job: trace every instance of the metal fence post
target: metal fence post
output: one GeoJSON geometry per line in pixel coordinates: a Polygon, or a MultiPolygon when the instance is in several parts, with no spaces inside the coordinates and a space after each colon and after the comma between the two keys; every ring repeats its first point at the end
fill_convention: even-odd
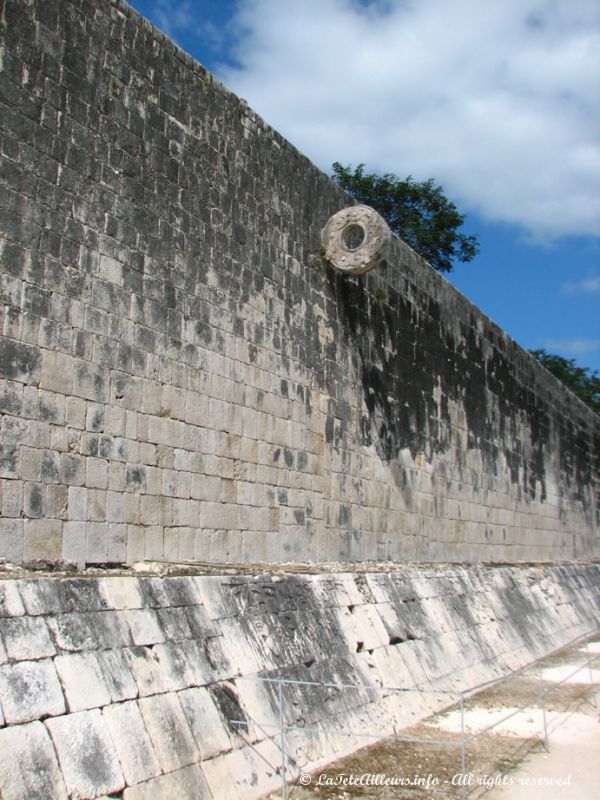
{"type": "Polygon", "coordinates": [[[585,646],[587,661],[590,682],[591,690],[591,703],[597,708],[598,706],[596,696],[594,689],[595,684],[593,676],[592,667],[592,660],[590,656],[589,645],[588,641],[586,641],[585,646]]]}
{"type": "Polygon", "coordinates": [[[464,695],[462,691],[460,693],[460,717],[461,739],[461,777],[463,788],[463,800],[466,800],[468,794],[467,787],[466,764],[465,741],[464,701],[464,695]]]}
{"type": "Polygon", "coordinates": [[[539,697],[541,702],[543,718],[544,736],[544,748],[546,752],[549,752],[549,746],[546,711],[545,695],[545,691],[543,683],[542,670],[541,663],[538,663],[539,687],[539,697]]]}
{"type": "Polygon", "coordinates": [[[278,683],[279,720],[280,724],[280,738],[281,760],[282,794],[282,800],[288,800],[286,769],[285,733],[284,713],[283,704],[283,682],[279,678],[278,683]]]}

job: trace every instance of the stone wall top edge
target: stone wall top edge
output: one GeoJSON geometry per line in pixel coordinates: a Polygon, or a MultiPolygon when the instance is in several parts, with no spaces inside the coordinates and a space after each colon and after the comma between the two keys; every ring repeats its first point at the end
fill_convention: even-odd
{"type": "Polygon", "coordinates": [[[28,571],[22,568],[12,573],[0,575],[0,582],[21,581],[59,581],[63,582],[87,580],[95,581],[131,579],[136,580],[177,580],[192,578],[226,583],[238,581],[263,580],[283,581],[289,579],[304,579],[313,581],[324,579],[340,580],[359,577],[385,577],[408,574],[434,578],[469,573],[508,573],[523,574],[533,570],[548,571],[573,570],[600,571],[600,562],[596,560],[583,561],[527,562],[504,563],[500,562],[461,563],[421,562],[406,564],[394,564],[387,568],[360,569],[360,564],[339,565],[346,568],[331,570],[320,569],[312,564],[313,569],[301,570],[287,570],[281,564],[265,565],[262,571],[250,572],[241,568],[239,572],[207,573],[192,569],[175,573],[138,572],[119,570],[112,572],[102,572],[92,569],[62,573],[28,571]]]}
{"type": "MultiPolygon", "coordinates": [[[[203,79],[209,78],[212,86],[224,96],[244,105],[244,114],[263,130],[266,135],[270,136],[301,159],[305,161],[308,166],[328,177],[308,157],[271,125],[242,98],[230,89],[212,72],[196,58],[187,52],[133,7],[125,0],[109,0],[110,3],[131,18],[139,19],[144,26],[152,33],[154,39],[170,49],[175,57],[203,79]]],[[[339,189],[330,177],[332,185],[339,189]]]]}

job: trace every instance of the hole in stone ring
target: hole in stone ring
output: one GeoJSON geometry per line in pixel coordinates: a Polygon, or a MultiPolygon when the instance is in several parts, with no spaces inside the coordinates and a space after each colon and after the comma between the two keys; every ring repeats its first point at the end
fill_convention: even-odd
{"type": "Polygon", "coordinates": [[[363,243],[365,239],[365,230],[360,224],[350,224],[342,231],[342,243],[347,249],[353,251],[358,249],[363,243]]]}

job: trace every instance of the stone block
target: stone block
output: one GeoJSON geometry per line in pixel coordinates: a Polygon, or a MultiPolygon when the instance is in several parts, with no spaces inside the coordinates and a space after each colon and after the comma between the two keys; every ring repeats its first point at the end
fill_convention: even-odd
{"type": "Polygon", "coordinates": [[[0,796],[5,800],[67,800],[67,792],[48,731],[41,722],[33,722],[29,724],[14,726],[0,730],[0,796]]]}
{"type": "Polygon", "coordinates": [[[107,489],[108,487],[108,460],[91,457],[87,459],[86,468],[86,479],[85,483],[88,488],[107,489]]]}
{"type": "Polygon", "coordinates": [[[86,526],[84,522],[64,522],[63,527],[62,559],[75,562],[79,568],[85,567],[86,557],[85,551],[86,545],[86,526]]]}
{"type": "Polygon", "coordinates": [[[86,459],[80,455],[71,453],[64,453],[60,455],[60,478],[62,483],[71,486],[84,486],[86,477],[86,459]]]}
{"type": "Polygon", "coordinates": [[[74,712],[106,705],[111,702],[111,697],[106,685],[95,653],[86,653],[80,654],[75,653],[56,657],[54,662],[62,683],[70,712],[74,712]]]}
{"type": "Polygon", "coordinates": [[[206,682],[207,678],[206,671],[198,681],[199,663],[190,663],[186,646],[190,642],[185,642],[173,643],[169,642],[155,645],[152,650],[153,656],[161,671],[162,681],[169,691],[177,691],[200,682],[206,682]]]}
{"type": "Polygon", "coordinates": [[[23,481],[7,479],[0,481],[1,509],[1,513],[2,517],[7,517],[16,518],[21,517],[21,513],[23,509],[23,481]]]}
{"type": "Polygon", "coordinates": [[[104,522],[88,522],[86,525],[86,544],[85,557],[86,563],[104,563],[108,561],[108,524],[104,522]]]}
{"type": "Polygon", "coordinates": [[[143,605],[143,601],[140,590],[138,578],[130,576],[118,576],[113,577],[107,577],[102,579],[103,592],[111,608],[118,609],[141,609],[143,605]]]}
{"type": "Polygon", "coordinates": [[[151,645],[165,641],[165,636],[160,626],[160,623],[155,611],[145,608],[143,609],[128,609],[123,612],[129,626],[134,644],[139,645],[151,645]]]}
{"type": "Polygon", "coordinates": [[[49,450],[42,450],[40,466],[40,478],[44,483],[55,484],[60,482],[60,454],[49,450]]]}
{"type": "Polygon", "coordinates": [[[139,696],[142,697],[167,692],[171,688],[165,675],[163,670],[154,657],[151,649],[147,647],[140,647],[128,648],[124,653],[125,658],[136,683],[139,696]]]}
{"type": "Polygon", "coordinates": [[[65,613],[47,618],[47,623],[57,647],[60,651],[77,652],[85,650],[94,650],[98,648],[98,638],[94,623],[95,613],[65,613]]]}
{"type": "Polygon", "coordinates": [[[108,491],[106,494],[106,520],[113,523],[122,523],[124,516],[124,503],[122,494],[120,492],[112,491],[108,491]]]}
{"type": "Polygon", "coordinates": [[[60,393],[64,395],[71,395],[73,388],[73,359],[72,357],[56,351],[43,349],[42,356],[40,387],[52,391],[60,393]]]}
{"type": "Polygon", "coordinates": [[[25,661],[0,667],[0,695],[6,723],[10,725],[26,723],[44,717],[65,714],[65,704],[62,689],[52,660],[41,660],[39,661],[25,661]]]}
{"type": "Polygon", "coordinates": [[[78,798],[96,797],[101,794],[113,794],[121,791],[125,785],[124,777],[110,733],[99,709],[83,711],[65,716],[46,720],[45,724],[49,731],[53,741],[69,795],[78,798]]]}
{"type": "Polygon", "coordinates": [[[192,636],[189,624],[185,613],[183,609],[176,607],[174,608],[160,608],[156,611],[161,628],[167,640],[177,642],[190,638],[192,636]]]}
{"type": "Polygon", "coordinates": [[[127,540],[127,526],[122,523],[117,523],[111,522],[108,526],[107,557],[107,561],[111,563],[122,563],[126,560],[127,540]]]}
{"type": "Polygon", "coordinates": [[[85,429],[86,417],[86,402],[82,398],[70,396],[66,398],[65,413],[65,418],[66,424],[80,430],[85,429]]]}
{"type": "Polygon", "coordinates": [[[161,773],[160,764],[144,726],[144,722],[136,702],[132,701],[109,706],[103,710],[103,715],[117,751],[127,784],[137,784],[155,777],[161,773]]]}
{"type": "Polygon", "coordinates": [[[9,478],[18,478],[19,446],[12,443],[0,443],[0,477],[9,478]]]}
{"type": "Polygon", "coordinates": [[[0,338],[0,376],[15,381],[31,385],[37,385],[40,379],[41,361],[40,351],[37,347],[7,338],[0,338]]]}
{"type": "Polygon", "coordinates": [[[0,411],[6,414],[21,414],[23,401],[23,388],[22,384],[4,379],[0,379],[0,411]]]}
{"type": "Polygon", "coordinates": [[[26,519],[24,527],[23,552],[24,560],[44,559],[51,560],[57,560],[61,558],[62,548],[62,524],[61,520],[43,519],[26,519]]]}
{"type": "Polygon", "coordinates": [[[145,530],[142,526],[134,525],[127,525],[127,564],[132,564],[138,561],[142,561],[145,556],[145,530]]]}
{"type": "Polygon", "coordinates": [[[83,521],[87,520],[88,516],[87,499],[88,501],[88,489],[80,486],[70,486],[68,489],[68,519],[71,521],[83,521]]]}
{"type": "Polygon", "coordinates": [[[48,485],[46,488],[46,513],[49,518],[64,520],[67,518],[68,508],[68,490],[66,486],[56,485],[48,485]]]}
{"type": "Polygon", "coordinates": [[[138,693],[138,688],[126,657],[124,649],[113,648],[102,650],[97,653],[98,663],[105,682],[113,702],[119,702],[137,697],[138,693]]]}
{"type": "Polygon", "coordinates": [[[123,794],[123,800],[172,800],[176,798],[180,800],[217,800],[217,795],[211,793],[203,773],[202,768],[198,765],[191,765],[132,787],[126,788],[123,794]]]}
{"type": "Polygon", "coordinates": [[[176,694],[171,693],[141,698],[138,702],[140,710],[144,719],[145,726],[153,745],[163,771],[172,771],[199,760],[198,750],[196,746],[190,729],[176,694]]]}
{"type": "Polygon", "coordinates": [[[81,361],[75,360],[74,365],[74,371],[73,392],[75,396],[101,403],[106,403],[108,400],[109,374],[108,370],[103,367],[95,365],[87,361],[81,361]]]}
{"type": "Polygon", "coordinates": [[[40,617],[23,617],[0,618],[0,630],[9,659],[16,661],[21,661],[37,659],[54,656],[56,651],[44,618],[40,617]]]}
{"type": "Polygon", "coordinates": [[[61,601],[58,582],[50,578],[43,579],[23,579],[18,582],[19,590],[27,615],[36,616],[50,614],[55,614],[60,607],[61,601]]]}
{"type": "Polygon", "coordinates": [[[0,582],[0,617],[14,617],[24,615],[25,611],[19,590],[19,584],[14,581],[5,580],[0,582]]]}
{"type": "Polygon", "coordinates": [[[19,444],[26,443],[28,436],[28,431],[32,426],[31,422],[28,424],[26,420],[11,416],[5,415],[1,421],[1,440],[7,444],[19,444]]]}
{"type": "Polygon", "coordinates": [[[280,754],[275,742],[267,739],[257,743],[253,748],[236,749],[207,761],[202,765],[207,783],[214,796],[223,795],[234,800],[244,800],[252,796],[263,796],[281,787],[281,781],[277,769],[280,759],[280,754]]]}
{"type": "Polygon", "coordinates": [[[197,747],[200,760],[210,758],[228,750],[231,746],[230,736],[224,726],[223,721],[207,688],[201,687],[192,687],[178,693],[179,700],[189,725],[197,747]]]}
{"type": "Polygon", "coordinates": [[[41,483],[36,483],[26,482],[24,485],[24,497],[23,512],[25,516],[32,518],[40,518],[45,516],[46,506],[45,485],[41,483]]]}
{"type": "Polygon", "coordinates": [[[22,519],[0,519],[0,558],[5,558],[8,562],[17,563],[23,560],[23,534],[24,524],[22,519]]]}

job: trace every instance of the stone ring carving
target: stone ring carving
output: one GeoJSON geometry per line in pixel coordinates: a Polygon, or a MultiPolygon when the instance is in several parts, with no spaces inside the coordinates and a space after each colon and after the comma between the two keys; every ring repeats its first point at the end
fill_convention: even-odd
{"type": "Polygon", "coordinates": [[[378,212],[366,205],[357,205],[343,209],[330,217],[321,234],[321,242],[324,253],[324,258],[340,271],[352,274],[363,274],[374,268],[386,255],[391,237],[391,232],[386,222],[378,212]]]}

